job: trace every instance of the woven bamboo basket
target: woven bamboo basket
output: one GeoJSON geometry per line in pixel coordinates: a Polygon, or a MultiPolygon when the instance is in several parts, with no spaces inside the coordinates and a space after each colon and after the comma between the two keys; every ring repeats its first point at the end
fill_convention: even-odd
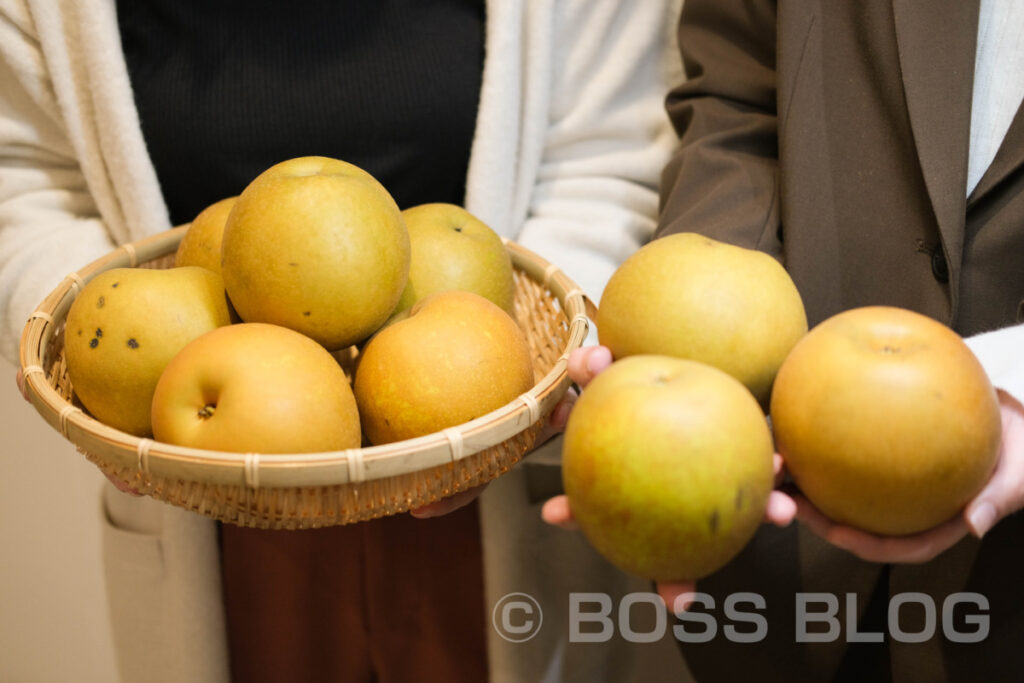
{"type": "MultiPolygon", "coordinates": [[[[232,453],[179,447],[122,432],[93,419],[77,400],[66,370],[63,348],[64,320],[73,301],[86,282],[103,271],[120,267],[169,268],[186,225],[124,246],[69,275],[31,314],[21,337],[20,359],[29,398],[41,416],[109,477],[145,495],[227,523],[260,528],[299,529],[350,523],[407,511],[492,480],[511,469],[533,445],[549,413],[571,384],[566,371],[568,354],[584,341],[595,309],[580,289],[558,268],[514,242],[504,242],[514,264],[516,318],[529,340],[537,379],[534,387],[503,407],[456,427],[397,443],[333,452],[289,454],[232,453]]],[[[335,354],[348,374],[357,353],[354,348],[335,354]]]]}

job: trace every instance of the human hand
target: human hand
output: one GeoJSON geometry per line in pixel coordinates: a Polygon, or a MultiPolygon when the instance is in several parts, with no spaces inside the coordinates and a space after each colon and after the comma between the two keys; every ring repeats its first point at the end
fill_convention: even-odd
{"type": "MultiPolygon", "coordinates": [[[[603,346],[592,346],[575,349],[571,352],[568,360],[567,369],[568,375],[581,389],[585,388],[593,378],[612,364],[613,360],[610,348],[603,346]]],[[[547,500],[542,508],[542,519],[549,524],[568,530],[577,530],[578,526],[572,516],[567,497],[563,494],[547,500]]],[[[564,422],[560,425],[563,430],[571,408],[571,402],[564,412],[564,422]]]]}
{"type": "Polygon", "coordinates": [[[16,384],[20,393],[26,401],[30,401],[27,387],[23,371],[19,368],[16,373],[16,384]]]}
{"type": "Polygon", "coordinates": [[[885,563],[920,563],[929,561],[956,543],[969,533],[980,538],[1002,518],[1024,507],[1024,405],[1000,389],[998,393],[1002,420],[1002,440],[995,469],[986,485],[965,508],[962,514],[934,528],[913,535],[890,537],[875,535],[833,522],[805,498],[797,493],[792,496],[797,508],[797,519],[808,526],[810,530],[832,544],[846,550],[867,561],[885,563]]]}
{"type": "Polygon", "coordinates": [[[446,515],[467,505],[476,500],[486,487],[486,483],[457,493],[442,499],[417,508],[411,509],[410,513],[414,518],[425,519],[446,515]]]}

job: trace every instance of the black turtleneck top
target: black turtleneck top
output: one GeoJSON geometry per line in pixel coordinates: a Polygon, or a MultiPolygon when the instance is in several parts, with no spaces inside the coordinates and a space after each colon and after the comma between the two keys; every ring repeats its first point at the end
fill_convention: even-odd
{"type": "Polygon", "coordinates": [[[298,156],[319,155],[342,159],[364,168],[385,185],[402,208],[431,201],[462,202],[482,76],[484,10],[482,0],[376,0],[372,1],[308,0],[287,3],[267,0],[118,0],[117,7],[124,53],[144,136],[174,224],[185,223],[212,202],[239,193],[252,178],[274,163],[298,156]]]}
{"type": "MultiPolygon", "coordinates": [[[[122,42],[142,129],[173,223],[189,222],[206,205],[240,192],[256,175],[275,163],[298,156],[323,154],[364,167],[388,188],[401,208],[427,202],[462,202],[482,76],[484,21],[482,0],[303,0],[299,3],[264,0],[117,0],[122,42]]],[[[299,680],[415,680],[425,683],[469,683],[486,679],[486,630],[478,507],[472,504],[447,516],[424,521],[403,514],[358,524],[303,531],[267,531],[223,525],[220,530],[224,609],[232,680],[253,683],[299,680]]]]}

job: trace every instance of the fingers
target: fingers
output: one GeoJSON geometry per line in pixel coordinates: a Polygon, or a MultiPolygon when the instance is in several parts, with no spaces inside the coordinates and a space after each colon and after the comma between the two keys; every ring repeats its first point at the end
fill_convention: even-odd
{"type": "Polygon", "coordinates": [[[132,496],[141,497],[142,495],[137,489],[105,472],[104,474],[117,490],[132,496]]]}
{"type": "Polygon", "coordinates": [[[550,417],[548,424],[551,429],[556,432],[562,431],[565,427],[573,405],[578,397],[578,393],[574,388],[570,387],[561,401],[557,404],[550,417]]]}
{"type": "Polygon", "coordinates": [[[961,515],[957,517],[931,530],[910,536],[892,537],[880,537],[849,527],[835,525],[826,539],[833,544],[850,552],[867,561],[882,563],[921,563],[929,561],[956,543],[967,534],[967,526],[961,515]]]}
{"type": "Polygon", "coordinates": [[[424,519],[446,515],[469,504],[479,497],[488,484],[483,484],[452,495],[424,506],[410,510],[412,516],[420,519],[424,519]]]}
{"type": "Polygon", "coordinates": [[[780,527],[787,527],[797,516],[797,505],[792,496],[787,493],[788,489],[779,487],[783,486],[786,478],[786,472],[783,459],[780,454],[776,453],[773,456],[774,488],[770,493],[766,505],[764,521],[780,527]]]}
{"type": "Polygon", "coordinates": [[[552,411],[542,430],[538,436],[534,446],[536,448],[557,434],[563,431],[566,425],[573,405],[578,397],[576,390],[570,387],[561,401],[555,407],[552,411]]]}
{"type": "Polygon", "coordinates": [[[568,530],[577,530],[579,527],[572,515],[569,503],[568,497],[564,495],[558,495],[546,501],[542,508],[541,514],[542,518],[546,523],[568,530]]]}
{"type": "Polygon", "coordinates": [[[958,516],[939,526],[919,534],[904,536],[879,536],[833,522],[802,496],[797,495],[793,497],[797,507],[797,518],[814,533],[830,543],[853,554],[866,561],[881,563],[906,563],[910,564],[927,562],[959,541],[967,532],[967,526],[962,516],[958,516]]]}
{"type": "Polygon", "coordinates": [[[980,538],[999,520],[1024,506],[1024,407],[1005,392],[999,391],[1003,419],[1002,430],[1002,442],[997,466],[987,484],[966,508],[964,517],[970,533],[980,538]]]}
{"type": "Polygon", "coordinates": [[[16,383],[19,391],[25,400],[30,401],[29,397],[28,390],[23,371],[19,368],[16,374],[16,383]]]}
{"type": "Polygon", "coordinates": [[[785,480],[787,474],[783,458],[778,452],[773,455],[773,460],[774,486],[779,487],[785,480]]]}
{"type": "Polygon", "coordinates": [[[796,494],[792,497],[796,506],[796,518],[810,529],[815,534],[822,538],[826,537],[833,523],[802,495],[796,494]]]}
{"type": "Polygon", "coordinates": [[[570,354],[568,361],[568,376],[583,389],[599,373],[611,365],[613,358],[610,350],[604,346],[591,346],[577,349],[570,354]]]}
{"type": "MultiPolygon", "coordinates": [[[[585,386],[594,376],[611,364],[611,352],[605,347],[597,346],[577,349],[572,352],[568,360],[567,372],[571,379],[581,387],[585,386]]],[[[578,392],[571,387],[553,410],[547,422],[538,437],[535,446],[539,446],[555,435],[564,430],[573,405],[578,397],[578,392]]]]}
{"type": "MultiPolygon", "coordinates": [[[[604,347],[584,347],[573,351],[568,360],[567,372],[571,379],[582,387],[589,383],[593,376],[611,364],[611,353],[604,347]]],[[[573,405],[578,397],[578,393],[575,389],[570,387],[561,401],[555,406],[537,439],[535,447],[544,443],[552,437],[564,430],[573,405]]]]}
{"type": "Polygon", "coordinates": [[[777,490],[773,490],[769,495],[765,512],[765,521],[780,527],[787,527],[797,516],[797,505],[795,501],[792,497],[781,491],[777,490]]]}
{"type": "Polygon", "coordinates": [[[696,585],[694,581],[664,581],[656,583],[656,591],[661,598],[665,605],[672,613],[677,614],[687,610],[693,604],[696,585]]]}

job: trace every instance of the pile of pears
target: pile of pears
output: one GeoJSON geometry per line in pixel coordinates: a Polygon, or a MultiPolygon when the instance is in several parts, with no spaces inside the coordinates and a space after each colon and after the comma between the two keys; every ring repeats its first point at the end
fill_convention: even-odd
{"type": "Polygon", "coordinates": [[[301,157],[277,163],[256,177],[240,194],[209,205],[192,222],[179,243],[173,269],[119,268],[102,272],[85,285],[68,312],[65,330],[65,356],[74,392],[89,414],[112,428],[178,445],[241,452],[286,453],[338,450],[410,438],[458,425],[502,406],[534,385],[534,372],[528,340],[514,318],[514,267],[499,235],[460,206],[437,202],[400,210],[387,189],[370,174],[350,163],[325,157],[301,157]],[[357,346],[366,365],[351,382],[338,363],[339,352],[357,346]]]}

